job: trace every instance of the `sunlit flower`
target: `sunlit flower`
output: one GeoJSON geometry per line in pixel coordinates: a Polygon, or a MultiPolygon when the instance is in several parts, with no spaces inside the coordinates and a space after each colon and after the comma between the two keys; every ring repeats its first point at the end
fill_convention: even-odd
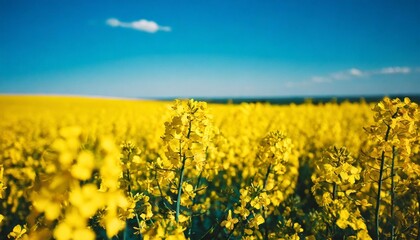
{"type": "Polygon", "coordinates": [[[236,218],[232,218],[232,214],[231,210],[228,211],[228,215],[226,219],[227,220],[225,220],[221,222],[221,226],[224,227],[229,230],[233,230],[236,223],[238,223],[239,220],[236,218]]]}

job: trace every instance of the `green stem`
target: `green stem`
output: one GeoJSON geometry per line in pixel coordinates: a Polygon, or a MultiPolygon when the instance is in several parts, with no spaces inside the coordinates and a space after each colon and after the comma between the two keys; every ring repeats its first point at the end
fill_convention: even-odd
{"type": "Polygon", "coordinates": [[[271,166],[272,168],[271,164],[270,164],[267,169],[267,170],[264,181],[263,188],[264,190],[266,187],[266,183],[267,185],[269,175],[271,171],[271,166]]]}
{"type": "MultiPolygon", "coordinates": [[[[268,223],[267,221],[265,208],[263,205],[262,210],[262,212],[264,220],[265,220],[264,227],[264,239],[268,240],[268,223]]],[[[265,190],[268,180],[270,172],[271,172],[271,162],[267,169],[267,173],[266,173],[264,181],[263,188],[265,190]]]]}
{"type": "MultiPolygon", "coordinates": [[[[123,233],[123,240],[129,239],[128,238],[128,230],[127,226],[126,226],[123,233]]],[[[126,225],[128,225],[127,222],[126,225]]]]}
{"type": "Polygon", "coordinates": [[[126,170],[127,182],[128,182],[127,187],[127,192],[130,196],[132,195],[131,186],[131,180],[130,173],[129,169],[126,170]]]}
{"type": "Polygon", "coordinates": [[[334,182],[333,185],[333,200],[335,200],[337,196],[337,183],[334,182]]]}
{"type": "MultiPolygon", "coordinates": [[[[127,195],[131,197],[132,197],[131,186],[131,180],[130,171],[128,167],[127,168],[125,174],[125,179],[127,183],[127,195]]],[[[123,238],[124,240],[128,239],[128,220],[126,220],[126,225],[123,234],[123,238]]],[[[127,164],[130,160],[130,153],[128,153],[127,158],[127,164]]],[[[140,228],[140,223],[139,226],[140,228]]]]}
{"type": "Polygon", "coordinates": [[[139,229],[141,229],[141,226],[139,217],[137,213],[135,213],[136,220],[138,225],[139,229]]]}
{"type": "Polygon", "coordinates": [[[182,165],[180,173],[179,181],[178,186],[178,190],[176,206],[176,212],[175,219],[177,223],[179,222],[180,206],[182,191],[182,185],[184,176],[185,166],[186,157],[184,154],[182,160],[182,165]]]}
{"type": "Polygon", "coordinates": [[[378,186],[378,191],[376,200],[375,219],[375,223],[376,235],[378,240],[380,239],[379,226],[379,214],[381,199],[381,194],[383,178],[384,167],[385,159],[385,151],[383,151],[381,157],[381,162],[379,175],[378,186]]]}
{"type": "MultiPolygon", "coordinates": [[[[128,184],[128,192],[129,196],[133,198],[133,195],[131,189],[131,181],[130,172],[128,168],[126,172],[126,173],[128,177],[127,176],[128,184]]],[[[135,214],[136,219],[139,229],[141,228],[140,220],[137,211],[135,214]]],[[[124,231],[124,240],[127,239],[127,236],[126,236],[128,232],[128,224],[127,224],[128,222],[126,221],[126,227],[124,231]]]]}
{"type": "MultiPolygon", "coordinates": [[[[187,157],[185,156],[185,152],[183,155],[181,152],[181,143],[180,146],[180,156],[182,156],[182,165],[181,167],[179,180],[178,187],[177,199],[176,206],[176,213],[175,217],[176,223],[179,223],[180,208],[182,192],[182,186],[184,175],[185,168],[185,164],[187,157]]],[[[190,121],[187,135],[187,139],[191,138],[190,137],[192,125],[192,121],[190,121]]]]}
{"type": "MultiPolygon", "coordinates": [[[[193,224],[194,219],[194,215],[192,212],[191,216],[190,227],[188,231],[187,237],[191,237],[193,224]]],[[[194,188],[194,191],[195,193],[198,188],[200,184],[202,176],[203,171],[201,171],[198,177],[197,183],[196,184],[194,188]]],[[[193,202],[192,206],[194,206],[196,204],[197,200],[197,192],[196,195],[194,197],[192,202],[193,202]]]]}
{"type": "MultiPolygon", "coordinates": [[[[375,219],[375,223],[376,237],[378,240],[380,239],[379,226],[379,214],[381,202],[381,196],[383,177],[385,161],[385,151],[382,151],[381,157],[381,161],[379,173],[378,186],[378,191],[376,200],[375,219]]],[[[384,140],[386,142],[388,141],[389,135],[391,128],[388,124],[384,140]]],[[[398,112],[398,107],[396,111],[391,118],[395,118],[397,116],[398,112]]]]}
{"type": "MultiPolygon", "coordinates": [[[[131,194],[131,176],[129,168],[127,166],[126,174],[125,172],[126,176],[126,180],[128,184],[127,185],[127,191],[129,192],[127,192],[130,196],[131,194]]],[[[127,164],[130,160],[130,157],[131,153],[128,153],[127,158],[127,164]]]]}
{"type": "Polygon", "coordinates": [[[395,172],[394,166],[395,156],[395,146],[393,146],[392,151],[391,173],[391,240],[394,240],[395,236],[395,213],[394,209],[395,201],[395,182],[394,178],[395,172]]]}

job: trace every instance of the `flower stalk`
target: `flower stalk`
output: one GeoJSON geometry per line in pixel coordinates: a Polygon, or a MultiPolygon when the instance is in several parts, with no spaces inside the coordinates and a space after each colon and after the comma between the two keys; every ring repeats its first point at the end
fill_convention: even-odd
{"type": "Polygon", "coordinates": [[[176,209],[175,221],[178,223],[179,223],[180,208],[182,192],[182,185],[184,178],[185,164],[186,158],[185,153],[182,158],[182,166],[180,171],[180,175],[179,179],[177,196],[176,209]]]}
{"type": "MultiPolygon", "coordinates": [[[[376,199],[375,218],[375,226],[376,236],[378,240],[380,239],[380,230],[379,232],[380,226],[380,219],[379,215],[381,202],[381,195],[383,182],[383,178],[385,162],[385,151],[383,150],[381,154],[381,160],[379,173],[378,186],[378,190],[376,199]]],[[[388,142],[389,135],[391,130],[391,126],[387,124],[387,128],[384,139],[385,142],[388,142]]],[[[395,118],[396,117],[398,112],[398,108],[397,107],[397,111],[393,114],[391,118],[395,118]]],[[[393,176],[391,176],[392,178],[393,180],[393,176]]],[[[393,229],[393,225],[392,223],[392,227],[393,229]]]]}

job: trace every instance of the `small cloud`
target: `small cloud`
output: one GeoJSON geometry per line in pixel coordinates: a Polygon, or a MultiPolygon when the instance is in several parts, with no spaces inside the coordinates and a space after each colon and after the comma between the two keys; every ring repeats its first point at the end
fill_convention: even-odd
{"type": "Polygon", "coordinates": [[[331,78],[335,80],[344,80],[349,78],[349,74],[348,71],[343,71],[345,72],[338,72],[330,74],[330,78],[331,78]]]}
{"type": "Polygon", "coordinates": [[[349,70],[349,74],[353,76],[357,76],[358,77],[363,75],[363,72],[360,70],[356,68],[352,68],[349,70]]]}
{"type": "Polygon", "coordinates": [[[120,26],[121,22],[117,19],[115,18],[111,18],[106,21],[107,25],[114,27],[116,27],[120,26]]]}
{"type": "Polygon", "coordinates": [[[309,82],[302,81],[298,82],[300,81],[295,82],[293,81],[287,81],[289,82],[285,82],[284,86],[288,88],[304,87],[305,87],[310,84],[309,83],[309,82]]]}
{"type": "Polygon", "coordinates": [[[296,83],[288,83],[287,86],[290,87],[295,87],[299,85],[301,86],[315,84],[322,84],[331,83],[339,81],[361,79],[372,77],[379,75],[390,74],[405,74],[416,73],[420,72],[420,67],[411,68],[407,67],[393,66],[395,67],[388,67],[379,69],[369,70],[363,70],[356,68],[352,68],[345,70],[337,72],[333,72],[325,75],[326,76],[313,76],[307,80],[296,83]]]}
{"type": "Polygon", "coordinates": [[[142,31],[150,33],[155,33],[158,31],[164,31],[168,32],[171,31],[171,28],[167,26],[161,26],[156,23],[157,22],[147,20],[145,19],[141,19],[136,21],[128,22],[123,22],[118,19],[114,18],[111,18],[107,19],[106,24],[112,27],[117,27],[130,28],[135,30],[142,31]]]}
{"type": "Polygon", "coordinates": [[[396,66],[398,67],[388,67],[377,70],[363,71],[357,68],[351,68],[347,70],[338,72],[330,73],[329,75],[323,76],[316,76],[312,77],[310,81],[316,83],[324,83],[336,81],[347,80],[351,80],[357,78],[364,78],[376,75],[391,74],[407,74],[412,72],[412,69],[408,67],[400,67],[396,66]]]}
{"type": "Polygon", "coordinates": [[[325,77],[315,76],[311,78],[311,81],[315,83],[318,83],[331,82],[331,79],[327,77],[325,77]]]}
{"type": "Polygon", "coordinates": [[[356,68],[352,68],[344,71],[330,73],[329,75],[325,76],[315,76],[311,77],[310,81],[314,83],[329,83],[329,82],[345,80],[350,79],[356,77],[363,77],[368,75],[368,74],[356,68]]]}
{"type": "Polygon", "coordinates": [[[382,74],[406,74],[411,72],[411,69],[408,67],[386,67],[388,68],[383,68],[377,73],[382,74]]]}

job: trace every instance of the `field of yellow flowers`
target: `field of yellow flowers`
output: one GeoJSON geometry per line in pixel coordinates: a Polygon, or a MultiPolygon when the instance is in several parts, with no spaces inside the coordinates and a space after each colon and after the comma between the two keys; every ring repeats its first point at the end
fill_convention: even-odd
{"type": "Polygon", "coordinates": [[[169,102],[101,99],[69,97],[17,96],[0,96],[0,239],[55,239],[59,240],[127,239],[420,239],[420,195],[419,106],[408,99],[384,99],[377,104],[357,103],[341,103],[273,105],[261,104],[220,105],[188,100],[169,102]]]}

